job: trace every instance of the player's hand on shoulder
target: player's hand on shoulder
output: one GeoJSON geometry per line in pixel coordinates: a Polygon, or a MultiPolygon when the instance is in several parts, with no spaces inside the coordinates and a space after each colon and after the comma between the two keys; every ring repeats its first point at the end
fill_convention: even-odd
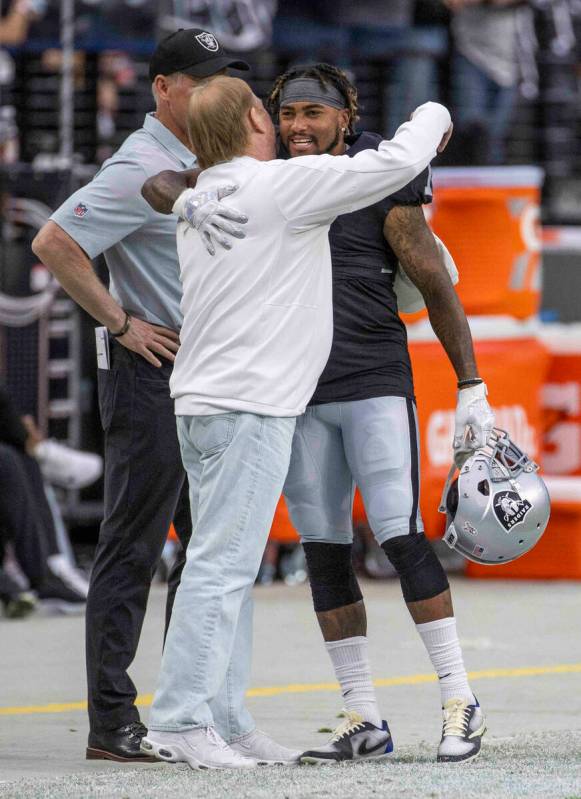
{"type": "Polygon", "coordinates": [[[215,244],[217,243],[225,249],[232,249],[232,238],[241,239],[245,237],[245,231],[240,226],[248,221],[246,215],[229,206],[224,204],[220,201],[237,190],[238,186],[220,186],[206,191],[185,190],[177,199],[173,209],[175,213],[187,222],[190,226],[198,231],[207,250],[211,255],[215,254],[215,244]]]}
{"type": "Polygon", "coordinates": [[[118,337],[117,341],[127,348],[139,354],[156,367],[161,367],[161,361],[155,356],[160,356],[171,362],[175,362],[175,355],[179,348],[179,338],[178,334],[167,328],[151,324],[142,320],[131,317],[128,330],[123,336],[118,337]]]}

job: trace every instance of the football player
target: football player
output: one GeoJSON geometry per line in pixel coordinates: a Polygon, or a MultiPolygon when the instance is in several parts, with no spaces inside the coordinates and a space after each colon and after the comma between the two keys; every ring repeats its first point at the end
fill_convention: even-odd
{"type": "MultiPolygon", "coordinates": [[[[365,603],[352,566],[352,502],[356,484],[362,495],[370,527],[400,577],[404,599],[439,679],[444,727],[437,757],[440,762],[464,761],[477,756],[485,726],[484,715],[469,685],[458,639],[448,579],[425,534],[419,508],[419,441],[412,373],[404,324],[399,316],[393,280],[401,266],[424,297],[431,323],[458,377],[458,395],[454,446],[483,447],[495,421],[486,398],[486,386],[478,374],[468,322],[421,207],[433,197],[429,168],[402,190],[365,209],[337,217],[330,230],[333,277],[334,336],[330,357],[306,413],[297,420],[291,464],[285,487],[286,502],[305,551],[315,611],[343,696],[347,716],[327,744],[303,753],[303,763],[384,758],[393,748],[389,729],[380,712],[372,682],[368,653],[365,603]]],[[[310,155],[350,156],[379,144],[381,135],[354,131],[358,115],[357,90],[342,71],[325,63],[290,69],[276,81],[267,104],[278,117],[282,158],[310,155]]],[[[185,187],[195,185],[194,173],[164,173],[145,184],[144,195],[158,211],[168,212],[185,187]]],[[[190,204],[189,221],[196,227],[204,216],[195,198],[190,204]]],[[[216,237],[223,246],[230,246],[221,235],[216,237]]]]}

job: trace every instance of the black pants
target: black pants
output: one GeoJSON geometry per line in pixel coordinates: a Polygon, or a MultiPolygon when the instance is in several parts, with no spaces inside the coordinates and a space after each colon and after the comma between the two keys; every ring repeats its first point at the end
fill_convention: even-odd
{"type": "Polygon", "coordinates": [[[185,558],[185,551],[192,531],[186,477],[180,457],[173,403],[169,391],[170,364],[165,362],[160,369],[111,340],[111,370],[99,370],[99,398],[102,424],[105,434],[105,511],[91,577],[86,616],[86,645],[89,717],[91,729],[95,731],[109,730],[139,720],[139,714],[134,704],[136,689],[127,671],[135,656],[146,608],[150,587],[172,519],[184,550],[170,578],[166,618],[168,622],[185,558]]]}
{"type": "Polygon", "coordinates": [[[8,541],[12,543],[19,564],[34,589],[38,588],[44,581],[47,571],[47,557],[58,552],[56,533],[52,516],[45,493],[43,479],[38,463],[34,459],[18,448],[7,444],[0,444],[0,566],[3,558],[3,544],[8,541]]]}

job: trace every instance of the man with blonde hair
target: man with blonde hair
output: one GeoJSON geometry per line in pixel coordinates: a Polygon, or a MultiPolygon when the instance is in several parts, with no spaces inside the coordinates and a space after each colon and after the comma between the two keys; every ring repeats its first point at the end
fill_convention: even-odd
{"type": "Polygon", "coordinates": [[[193,149],[201,154],[197,158],[200,169],[207,169],[215,164],[228,161],[243,155],[249,143],[250,131],[247,127],[241,126],[240,122],[255,103],[256,99],[249,85],[239,79],[224,81],[214,79],[203,91],[194,92],[190,100],[188,112],[188,130],[193,149]]]}
{"type": "MultiPolygon", "coordinates": [[[[447,109],[431,102],[418,109],[392,140],[353,156],[305,156],[286,161],[275,160],[275,131],[269,115],[244,81],[218,76],[192,92],[188,114],[190,140],[203,171],[195,193],[208,192],[217,185],[240,185],[235,204],[250,219],[245,236],[234,253],[223,249],[211,260],[202,241],[185,221],[178,224],[177,241],[183,288],[184,323],[171,381],[183,461],[188,474],[194,531],[174,606],[147,735],[141,748],[165,761],[186,761],[194,768],[252,768],[258,761],[240,755],[244,750],[227,744],[215,731],[228,725],[231,743],[261,735],[244,705],[250,662],[252,610],[250,594],[288,468],[296,417],[303,413],[329,355],[332,335],[331,263],[328,230],[337,215],[363,207],[408,184],[446,144],[452,129],[447,109]],[[231,703],[227,720],[215,718],[210,703],[226,683],[231,703]]],[[[176,201],[175,212],[184,218],[192,190],[185,190],[176,201]]],[[[383,734],[388,752],[389,731],[383,734]]]]}

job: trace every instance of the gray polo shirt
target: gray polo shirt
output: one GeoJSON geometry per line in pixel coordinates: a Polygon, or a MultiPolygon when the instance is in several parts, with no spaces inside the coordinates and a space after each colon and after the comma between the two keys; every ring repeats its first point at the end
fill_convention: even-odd
{"type": "Polygon", "coordinates": [[[142,128],[130,135],[116,153],[105,162],[92,181],[69,197],[50,218],[75,240],[91,259],[103,252],[110,274],[110,293],[126,311],[146,321],[179,330],[182,324],[180,305],[182,291],[176,245],[176,216],[156,213],[142,197],[140,191],[146,179],[166,169],[181,171],[195,167],[195,156],[152,114],[147,114],[142,128]]]}

